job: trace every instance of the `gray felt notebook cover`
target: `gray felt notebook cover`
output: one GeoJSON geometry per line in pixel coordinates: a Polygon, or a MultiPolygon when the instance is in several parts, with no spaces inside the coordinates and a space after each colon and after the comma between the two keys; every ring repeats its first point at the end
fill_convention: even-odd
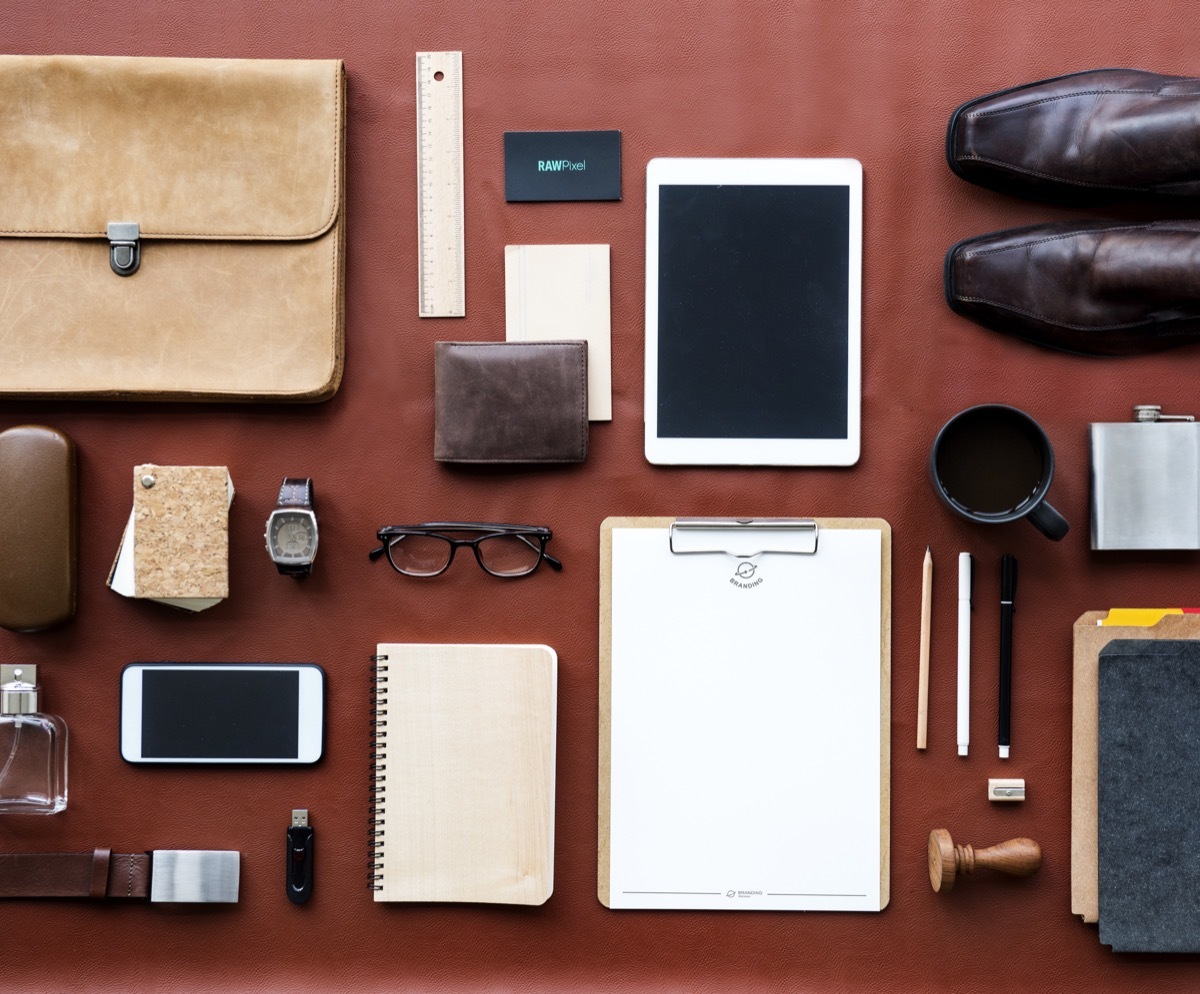
{"type": "Polygon", "coordinates": [[[1113,640],[1099,655],[1099,939],[1117,952],[1200,952],[1200,823],[1197,787],[1200,782],[1200,641],[1168,640],[1113,640]]]}

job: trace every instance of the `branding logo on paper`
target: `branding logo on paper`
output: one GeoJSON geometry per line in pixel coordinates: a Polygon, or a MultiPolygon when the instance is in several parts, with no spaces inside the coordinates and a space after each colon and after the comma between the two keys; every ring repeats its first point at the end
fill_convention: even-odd
{"type": "Polygon", "coordinates": [[[537,172],[562,172],[585,171],[587,167],[586,160],[575,162],[570,160],[561,159],[557,160],[537,160],[537,172]]]}
{"type": "Polygon", "coordinates": [[[730,899],[738,898],[743,899],[763,896],[763,892],[759,890],[735,890],[731,889],[727,891],[725,896],[730,899]]]}
{"type": "Polygon", "coordinates": [[[763,581],[763,577],[756,575],[758,567],[755,563],[744,561],[739,563],[733,575],[728,582],[741,589],[751,589],[760,585],[763,581]]]}

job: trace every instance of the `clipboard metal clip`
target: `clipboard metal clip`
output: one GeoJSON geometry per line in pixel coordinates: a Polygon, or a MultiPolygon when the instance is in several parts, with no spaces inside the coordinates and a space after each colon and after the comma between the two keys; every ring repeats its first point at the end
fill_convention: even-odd
{"type": "Polygon", "coordinates": [[[752,519],[682,518],[672,522],[669,531],[669,544],[671,553],[677,555],[722,553],[742,559],[752,558],[765,553],[797,555],[812,555],[817,552],[819,529],[816,520],[774,518],[752,519]]]}

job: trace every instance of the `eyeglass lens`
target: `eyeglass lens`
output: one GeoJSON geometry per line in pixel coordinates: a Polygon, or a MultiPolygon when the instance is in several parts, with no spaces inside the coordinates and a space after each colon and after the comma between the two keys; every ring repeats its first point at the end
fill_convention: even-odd
{"type": "Polygon", "coordinates": [[[493,573],[503,575],[519,575],[530,572],[537,566],[541,556],[541,545],[537,539],[529,536],[513,535],[494,535],[481,540],[476,546],[480,560],[485,569],[493,573]]]}
{"type": "Polygon", "coordinates": [[[417,576],[434,575],[445,569],[450,562],[453,546],[445,537],[430,535],[407,534],[389,538],[386,543],[388,557],[395,568],[401,572],[417,576]]]}

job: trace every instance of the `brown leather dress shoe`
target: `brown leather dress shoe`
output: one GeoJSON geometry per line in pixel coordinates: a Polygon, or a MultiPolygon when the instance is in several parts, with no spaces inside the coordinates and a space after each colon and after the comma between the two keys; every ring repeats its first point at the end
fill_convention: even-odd
{"type": "Polygon", "coordinates": [[[1089,355],[1118,355],[1151,352],[1200,341],[1200,221],[1163,221],[1146,224],[1087,221],[1059,222],[997,232],[963,240],[948,249],[944,273],[946,300],[954,311],[986,327],[1052,348],[1089,355]]]}
{"type": "Polygon", "coordinates": [[[1128,69],[1099,69],[1034,82],[974,99],[957,108],[950,118],[947,135],[947,159],[952,170],[967,181],[1017,196],[1070,203],[1101,202],[1144,196],[1200,196],[1200,79],[1128,69]]]}

